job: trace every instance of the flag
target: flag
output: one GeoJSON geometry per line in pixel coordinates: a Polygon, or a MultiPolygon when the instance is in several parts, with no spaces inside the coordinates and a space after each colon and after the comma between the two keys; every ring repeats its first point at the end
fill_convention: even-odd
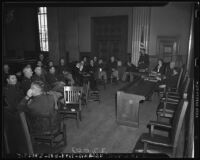
{"type": "Polygon", "coordinates": [[[145,49],[144,38],[144,26],[142,26],[141,36],[140,45],[140,51],[143,49],[145,49]]]}

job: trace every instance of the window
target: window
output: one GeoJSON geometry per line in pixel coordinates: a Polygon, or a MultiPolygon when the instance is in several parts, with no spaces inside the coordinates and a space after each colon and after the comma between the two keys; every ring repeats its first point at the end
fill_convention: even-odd
{"type": "Polygon", "coordinates": [[[41,51],[49,51],[48,38],[48,34],[47,19],[47,7],[39,7],[38,10],[38,18],[39,30],[40,46],[41,51]]]}

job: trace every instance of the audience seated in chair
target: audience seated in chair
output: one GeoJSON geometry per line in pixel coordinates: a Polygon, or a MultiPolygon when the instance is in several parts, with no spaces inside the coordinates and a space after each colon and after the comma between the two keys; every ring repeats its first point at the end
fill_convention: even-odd
{"type": "Polygon", "coordinates": [[[74,85],[74,83],[75,83],[71,73],[71,71],[68,65],[65,64],[65,62],[64,58],[61,58],[59,62],[58,71],[58,73],[61,79],[64,79],[65,83],[66,81],[68,85],[74,85]]]}
{"type": "Polygon", "coordinates": [[[163,60],[162,59],[158,59],[158,63],[155,67],[153,71],[153,72],[158,73],[161,75],[164,75],[165,73],[165,67],[163,63],[163,60]]]}
{"type": "Polygon", "coordinates": [[[145,49],[143,47],[140,51],[140,57],[138,63],[138,67],[141,71],[141,69],[147,71],[149,67],[149,55],[145,53],[145,49]]]}
{"type": "Polygon", "coordinates": [[[90,63],[87,69],[86,73],[90,75],[89,79],[90,83],[90,89],[95,90],[97,90],[97,85],[96,78],[95,73],[96,75],[96,69],[94,65],[94,62],[91,58],[90,63]]]}
{"type": "Polygon", "coordinates": [[[136,72],[137,70],[136,66],[135,65],[130,62],[132,61],[127,61],[126,63],[126,67],[125,65],[126,69],[123,75],[122,81],[126,81],[128,76],[129,76],[129,81],[132,82],[134,77],[132,73],[132,72],[136,72]]]}
{"type": "Polygon", "coordinates": [[[100,58],[98,62],[98,68],[97,66],[98,70],[97,68],[98,74],[98,79],[102,80],[103,79],[106,84],[107,82],[107,78],[106,65],[103,61],[104,60],[100,58]]]}
{"type": "Polygon", "coordinates": [[[40,66],[36,66],[34,71],[35,73],[32,78],[33,81],[44,81],[42,82],[46,83],[46,79],[44,73],[42,72],[42,68],[40,66]]]}
{"type": "MultiPolygon", "coordinates": [[[[27,92],[25,97],[23,98],[18,106],[18,110],[20,111],[24,111],[26,113],[36,115],[55,115],[56,112],[55,111],[59,108],[55,108],[55,101],[54,97],[50,94],[47,94],[44,90],[44,88],[45,84],[41,81],[33,81],[30,88],[27,92]]],[[[42,123],[36,119],[35,120],[35,124],[32,125],[38,126],[42,127],[41,126],[45,128],[45,123],[46,122],[42,123]]]]}
{"type": "MultiPolygon", "coordinates": [[[[58,109],[56,98],[58,99],[57,94],[49,93],[45,93],[44,88],[45,84],[41,81],[36,81],[32,82],[31,87],[27,92],[26,96],[22,99],[18,107],[19,112],[20,111],[24,111],[28,120],[29,124],[29,126],[33,139],[38,140],[38,139],[43,140],[48,138],[51,145],[52,147],[53,139],[57,134],[57,133],[61,133],[60,128],[60,120],[58,112],[57,113],[58,109]],[[53,134],[56,133],[56,135],[53,134]]],[[[64,134],[63,137],[65,141],[66,139],[65,135],[64,134]]]]}
{"type": "Polygon", "coordinates": [[[59,78],[56,72],[56,70],[54,66],[52,66],[49,68],[49,72],[47,74],[47,79],[46,77],[48,84],[49,88],[54,91],[63,92],[63,88],[65,84],[66,86],[65,82],[64,82],[61,80],[59,78]]]}
{"type": "Polygon", "coordinates": [[[32,82],[33,82],[32,78],[33,72],[31,68],[29,67],[31,66],[27,66],[23,69],[23,73],[24,75],[22,79],[21,86],[21,87],[25,95],[26,95],[26,94],[30,87],[32,82]]]}
{"type": "Polygon", "coordinates": [[[112,56],[111,58],[110,56],[110,61],[108,65],[109,73],[110,73],[111,83],[114,77],[115,78],[116,78],[118,82],[119,78],[119,73],[117,69],[117,61],[116,61],[114,56],[112,56]]]}
{"type": "Polygon", "coordinates": [[[119,81],[120,79],[122,82],[123,77],[123,73],[124,74],[126,69],[122,63],[122,61],[118,60],[117,63],[117,68],[119,77],[119,81]]]}
{"type": "Polygon", "coordinates": [[[17,106],[20,102],[24,96],[23,90],[20,88],[20,84],[18,83],[16,75],[13,73],[9,73],[7,77],[7,87],[6,85],[4,92],[6,101],[8,104],[8,108],[9,106],[10,111],[16,112],[17,110],[17,106]]]}
{"type": "Polygon", "coordinates": [[[44,67],[46,70],[47,66],[47,61],[45,57],[44,58],[44,54],[40,53],[38,59],[38,61],[41,61],[42,65],[41,67],[44,67]]]}

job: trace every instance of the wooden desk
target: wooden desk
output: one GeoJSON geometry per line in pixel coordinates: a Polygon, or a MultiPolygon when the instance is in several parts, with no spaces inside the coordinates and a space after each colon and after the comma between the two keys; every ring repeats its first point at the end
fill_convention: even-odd
{"type": "Polygon", "coordinates": [[[146,81],[143,79],[138,79],[137,81],[129,84],[121,89],[117,91],[117,120],[116,120],[118,124],[134,127],[139,127],[139,108],[140,102],[141,100],[145,100],[150,97],[153,93],[157,83],[154,82],[146,81]]]}

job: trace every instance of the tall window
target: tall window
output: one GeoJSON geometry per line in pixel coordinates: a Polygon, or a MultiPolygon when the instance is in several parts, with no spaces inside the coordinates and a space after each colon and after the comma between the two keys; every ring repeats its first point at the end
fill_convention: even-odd
{"type": "Polygon", "coordinates": [[[39,30],[40,46],[41,51],[49,51],[48,36],[47,18],[47,7],[39,7],[38,10],[38,18],[39,30]]]}

